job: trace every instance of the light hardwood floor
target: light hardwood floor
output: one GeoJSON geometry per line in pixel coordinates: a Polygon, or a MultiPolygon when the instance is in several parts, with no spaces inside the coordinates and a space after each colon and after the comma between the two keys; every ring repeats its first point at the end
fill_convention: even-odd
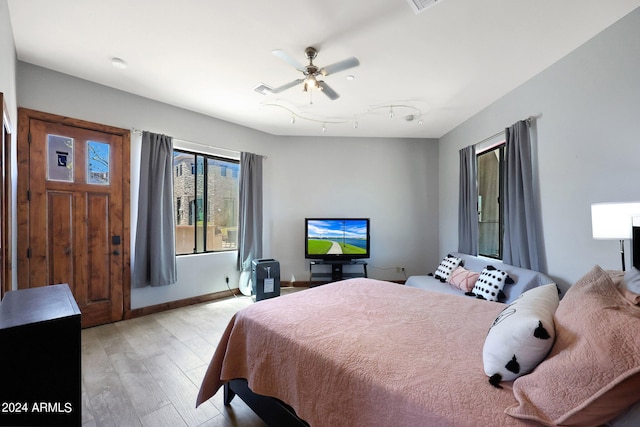
{"type": "MultiPolygon", "coordinates": [[[[228,408],[222,401],[222,391],[196,409],[195,402],[202,378],[216,346],[229,320],[235,312],[253,303],[251,297],[239,296],[196,305],[87,329],[82,331],[82,414],[83,426],[154,426],[207,426],[216,427],[229,426],[256,427],[265,425],[239,398],[235,398],[228,408]]],[[[295,291],[301,288],[283,288],[282,293],[295,291]]]]}

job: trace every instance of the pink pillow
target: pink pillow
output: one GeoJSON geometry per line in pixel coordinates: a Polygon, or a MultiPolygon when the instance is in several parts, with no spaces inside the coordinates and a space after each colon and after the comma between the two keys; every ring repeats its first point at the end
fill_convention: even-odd
{"type": "Polygon", "coordinates": [[[548,357],[530,374],[516,379],[513,384],[514,395],[519,403],[506,409],[506,413],[517,418],[534,420],[546,425],[600,425],[612,419],[640,399],[640,307],[634,305],[623,295],[622,291],[600,267],[596,266],[566,292],[555,314],[556,341],[548,357]]]}
{"type": "Polygon", "coordinates": [[[468,292],[472,290],[480,274],[480,273],[472,271],[467,270],[462,267],[456,267],[451,273],[448,279],[449,283],[465,292],[468,292]]]}

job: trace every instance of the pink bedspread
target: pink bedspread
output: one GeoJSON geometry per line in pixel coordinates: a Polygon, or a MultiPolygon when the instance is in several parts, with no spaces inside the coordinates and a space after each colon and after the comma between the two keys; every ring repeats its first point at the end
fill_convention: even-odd
{"type": "Polygon", "coordinates": [[[505,415],[503,410],[517,402],[508,383],[502,390],[491,387],[483,371],[482,348],[489,326],[505,305],[465,297],[442,294],[371,279],[351,279],[259,302],[237,313],[228,326],[209,366],[199,393],[197,405],[212,397],[225,381],[244,377],[254,392],[278,398],[292,406],[298,415],[313,427],[330,426],[512,426],[537,425],[505,415]]]}

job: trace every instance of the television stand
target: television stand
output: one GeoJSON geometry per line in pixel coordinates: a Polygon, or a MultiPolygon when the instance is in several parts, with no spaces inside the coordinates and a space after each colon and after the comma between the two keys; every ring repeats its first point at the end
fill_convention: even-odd
{"type": "Polygon", "coordinates": [[[330,278],[330,282],[339,281],[347,278],[364,277],[368,277],[367,272],[367,262],[363,260],[312,260],[309,267],[310,273],[309,283],[310,287],[323,283],[329,282],[329,280],[322,280],[314,282],[314,278],[330,278]],[[324,271],[322,272],[314,271],[314,267],[319,266],[331,266],[331,272],[324,271]],[[343,266],[356,266],[362,268],[362,272],[356,271],[344,271],[343,266]]]}

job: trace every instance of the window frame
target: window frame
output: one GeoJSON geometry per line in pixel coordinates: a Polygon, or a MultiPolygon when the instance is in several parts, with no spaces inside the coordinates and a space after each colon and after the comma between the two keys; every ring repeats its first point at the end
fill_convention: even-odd
{"type": "Polygon", "coordinates": [[[504,255],[503,251],[504,241],[503,243],[504,229],[504,215],[502,203],[504,199],[505,167],[506,141],[503,136],[498,142],[494,142],[486,145],[481,148],[477,146],[476,155],[476,168],[477,172],[476,185],[478,195],[477,199],[478,203],[477,209],[478,213],[478,255],[493,259],[502,260],[504,255]],[[498,202],[498,230],[497,240],[498,254],[487,254],[481,252],[480,231],[481,218],[480,195],[480,177],[481,175],[479,157],[493,152],[499,150],[498,163],[498,194],[497,198],[498,202]]]}
{"type": "MultiPolygon", "coordinates": [[[[193,251],[188,253],[178,253],[176,247],[176,257],[204,254],[229,252],[237,250],[237,240],[234,247],[214,249],[207,249],[207,228],[209,225],[207,220],[212,213],[210,213],[209,192],[209,160],[217,161],[234,164],[238,165],[238,172],[236,176],[228,174],[224,176],[230,176],[239,180],[240,172],[239,174],[240,161],[237,159],[226,157],[209,153],[205,153],[185,148],[178,148],[173,147],[174,159],[177,152],[183,155],[193,156],[189,161],[189,167],[188,172],[184,175],[183,164],[179,164],[179,172],[175,170],[174,181],[176,177],[193,177],[194,190],[192,195],[194,199],[185,204],[183,194],[178,197],[183,199],[181,204],[183,209],[187,203],[190,209],[193,204],[193,223],[188,225],[193,227],[193,240],[194,244],[193,251]],[[198,228],[199,217],[198,212],[202,206],[202,230],[200,234],[198,228]],[[202,176],[202,185],[198,183],[198,176],[202,176]],[[203,197],[198,197],[201,189],[203,197]],[[201,162],[202,169],[199,167],[201,162]]],[[[179,215],[175,203],[176,199],[175,186],[174,189],[174,199],[173,214],[176,221],[176,227],[178,226],[177,219],[179,215]]],[[[239,222],[239,212],[236,212],[236,223],[239,222]]],[[[237,199],[239,199],[239,185],[238,187],[237,199]]],[[[188,213],[190,219],[192,215],[188,213]]]]}

